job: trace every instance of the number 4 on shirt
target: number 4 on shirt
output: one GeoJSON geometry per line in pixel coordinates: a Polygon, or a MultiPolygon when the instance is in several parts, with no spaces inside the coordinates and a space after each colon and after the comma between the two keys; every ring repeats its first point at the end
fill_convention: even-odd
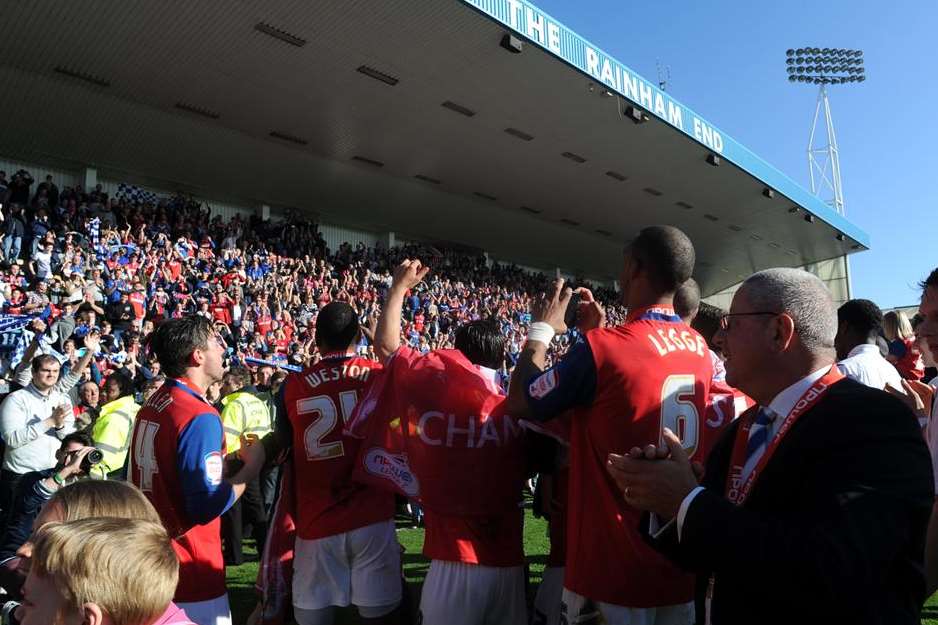
{"type": "Polygon", "coordinates": [[[145,420],[139,420],[137,426],[136,444],[133,453],[133,460],[140,473],[139,487],[144,492],[152,492],[153,484],[153,477],[158,471],[154,440],[160,425],[157,423],[145,420]]]}
{"type": "Polygon", "coordinates": [[[696,388],[695,379],[692,374],[678,374],[668,376],[662,385],[660,423],[660,444],[664,444],[664,429],[668,427],[681,441],[682,445],[688,456],[692,457],[698,446],[699,434],[699,415],[693,399],[696,388]]]}
{"type": "MultiPolygon", "coordinates": [[[[310,398],[306,398],[297,401],[297,415],[314,414],[312,421],[304,433],[304,439],[307,459],[311,461],[326,460],[344,456],[344,447],[341,441],[322,443],[322,439],[333,431],[338,422],[338,414],[336,404],[329,395],[320,395],[310,398]]],[[[347,421],[353,411],[358,399],[356,391],[352,390],[338,393],[339,402],[341,407],[343,423],[347,421]]]]}

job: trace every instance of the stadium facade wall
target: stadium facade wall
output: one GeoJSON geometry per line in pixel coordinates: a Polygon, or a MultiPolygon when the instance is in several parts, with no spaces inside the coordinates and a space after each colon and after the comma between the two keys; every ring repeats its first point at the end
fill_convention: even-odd
{"type": "MultiPolygon", "coordinates": [[[[850,298],[850,293],[847,264],[847,257],[840,257],[808,264],[801,268],[820,277],[831,291],[835,303],[838,307],[850,298]]],[[[703,299],[707,303],[724,309],[729,310],[732,298],[741,283],[739,283],[703,299]]]]}
{"type": "Polygon", "coordinates": [[[60,190],[64,187],[70,187],[83,183],[83,178],[81,174],[76,172],[60,168],[48,167],[20,161],[14,159],[0,158],[0,170],[6,172],[7,181],[11,179],[14,173],[22,169],[27,170],[33,177],[35,181],[33,189],[49,175],[53,176],[53,182],[58,186],[60,190]]]}
{"type": "MultiPolygon", "coordinates": [[[[338,250],[341,245],[346,242],[350,244],[354,248],[361,242],[367,247],[373,247],[378,245],[379,241],[385,241],[387,237],[383,237],[378,233],[370,232],[346,228],[344,227],[320,223],[319,229],[330,251],[334,252],[338,250]]],[[[398,240],[399,245],[404,242],[398,240]]]]}
{"type": "MultiPolygon", "coordinates": [[[[226,221],[238,214],[245,220],[255,213],[255,209],[246,205],[229,203],[210,200],[196,196],[192,196],[197,200],[206,204],[211,208],[211,216],[220,215],[226,221]]],[[[99,180],[103,190],[111,197],[116,197],[118,192],[121,181],[104,178],[99,180]]],[[[157,187],[145,185],[133,185],[140,189],[150,192],[161,198],[170,197],[175,193],[157,187]]]]}

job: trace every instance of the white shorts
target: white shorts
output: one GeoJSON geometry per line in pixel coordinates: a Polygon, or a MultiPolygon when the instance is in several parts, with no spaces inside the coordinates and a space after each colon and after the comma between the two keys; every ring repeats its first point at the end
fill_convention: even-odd
{"type": "Polygon", "coordinates": [[[560,611],[563,591],[564,567],[547,567],[543,572],[542,580],[537,591],[533,607],[532,625],[560,625],[560,611]]]}
{"type": "Polygon", "coordinates": [[[293,606],[306,610],[316,610],[332,606],[354,606],[375,607],[393,605],[400,602],[402,594],[401,549],[397,539],[393,520],[387,520],[347,532],[313,540],[297,539],[294,553],[293,606]]]}
{"type": "Polygon", "coordinates": [[[232,625],[232,618],[231,616],[228,595],[226,594],[218,598],[204,601],[183,603],[177,603],[177,606],[185,611],[189,619],[198,625],[232,625]]]}
{"type": "Polygon", "coordinates": [[[603,602],[595,602],[564,588],[561,608],[563,623],[571,625],[582,625],[603,623],[607,625],[693,625],[695,618],[694,602],[649,608],[631,608],[603,602]]]}
{"type": "Polygon", "coordinates": [[[527,625],[524,569],[520,566],[512,567],[491,567],[448,561],[432,560],[423,586],[418,623],[422,625],[527,625]]]}

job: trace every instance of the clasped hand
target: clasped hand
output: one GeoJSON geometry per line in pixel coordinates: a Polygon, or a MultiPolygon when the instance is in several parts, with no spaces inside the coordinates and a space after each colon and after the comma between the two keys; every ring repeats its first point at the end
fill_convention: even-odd
{"type": "Polygon", "coordinates": [[[625,455],[609,454],[606,465],[607,470],[623,493],[627,503],[638,509],[655,513],[665,521],[676,517],[682,501],[698,485],[703,473],[702,465],[690,461],[679,439],[667,427],[664,431],[664,446],[650,444],[643,448],[634,447],[625,455]]]}

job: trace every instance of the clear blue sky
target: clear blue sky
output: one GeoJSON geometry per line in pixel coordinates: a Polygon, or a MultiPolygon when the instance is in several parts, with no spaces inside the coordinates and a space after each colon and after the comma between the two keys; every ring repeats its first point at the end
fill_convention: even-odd
{"type": "Polygon", "coordinates": [[[657,0],[642,3],[607,0],[532,0],[539,7],[649,80],[656,81],[656,58],[672,68],[668,92],[808,189],[809,185],[806,146],[818,88],[786,81],[784,57],[787,48],[812,47],[860,48],[865,52],[867,82],[830,87],[830,97],[840,154],[847,217],[871,236],[871,250],[850,256],[854,297],[870,298],[883,307],[918,304],[917,282],[938,264],[938,254],[931,253],[933,220],[938,204],[938,129],[933,112],[938,104],[938,55],[935,44],[938,27],[938,2],[931,0],[802,2],[657,0]]]}

